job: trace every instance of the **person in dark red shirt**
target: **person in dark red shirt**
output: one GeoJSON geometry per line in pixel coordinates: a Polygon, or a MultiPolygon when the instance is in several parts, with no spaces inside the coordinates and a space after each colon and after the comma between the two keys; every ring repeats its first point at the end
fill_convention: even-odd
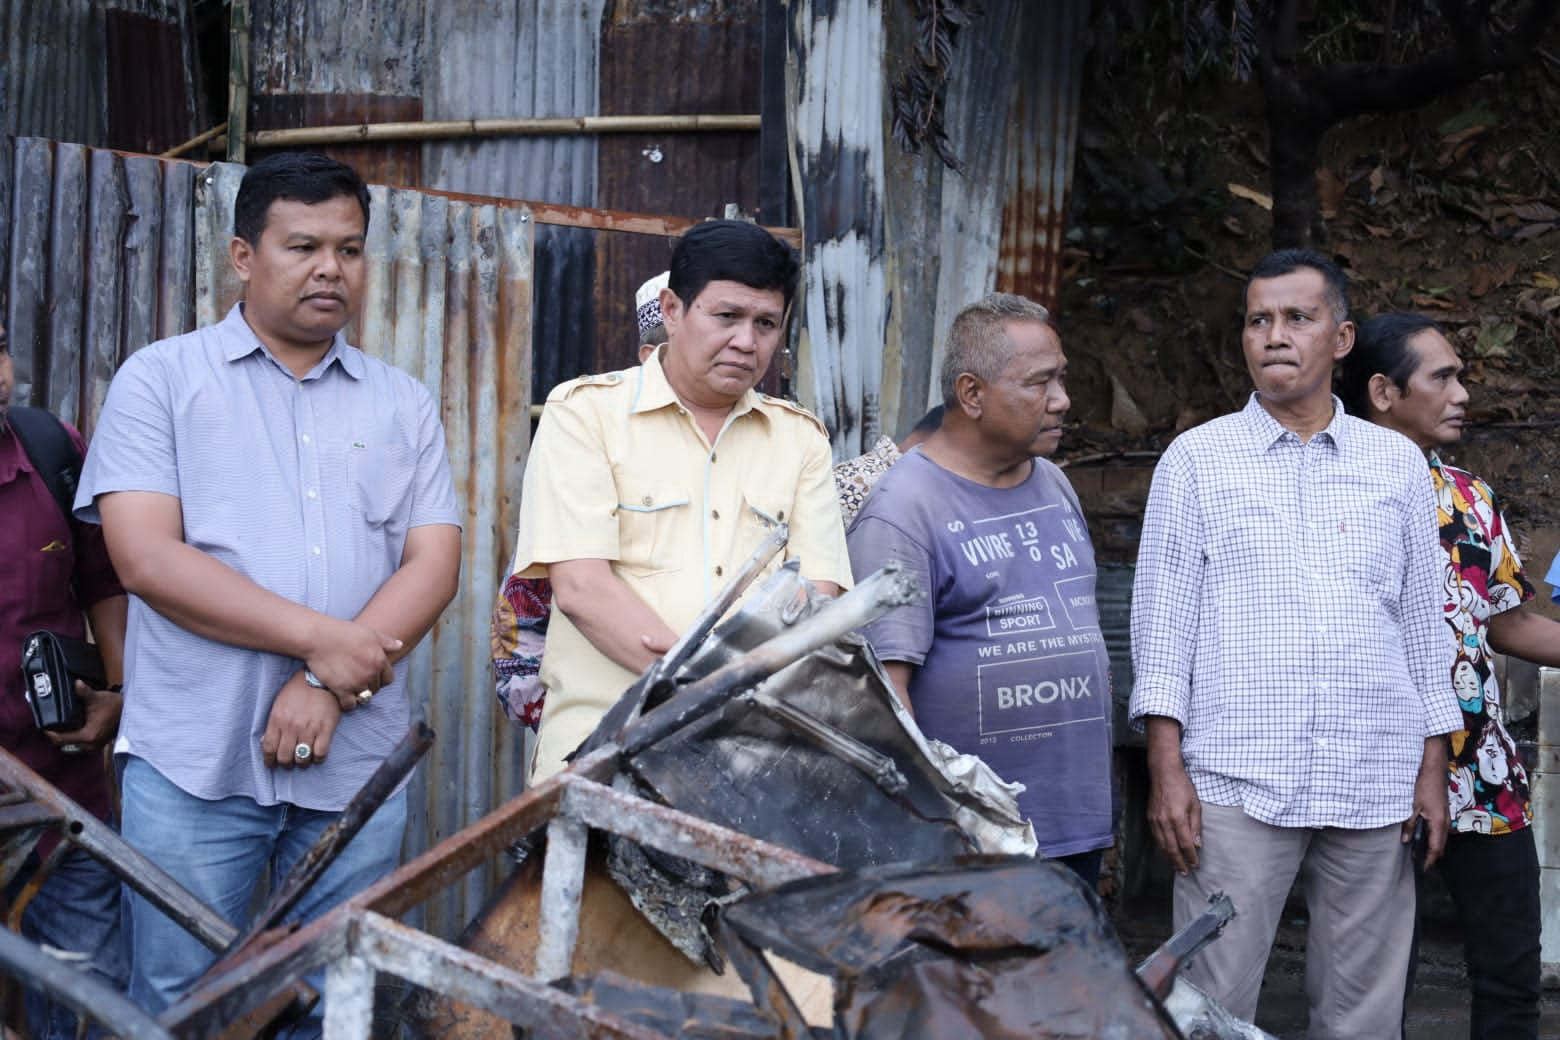
{"type": "MultiPolygon", "coordinates": [[[[122,700],[117,690],[95,691],[78,682],[75,693],[87,704],[87,721],[79,731],[59,734],[37,730],[25,699],[21,667],[21,643],[30,632],[44,630],[83,639],[89,619],[111,685],[120,681],[128,599],[115,575],[99,527],[68,519],[6,420],[14,383],[14,366],[4,328],[0,326],[0,562],[0,746],[104,821],[110,819],[110,797],[104,750],[116,733],[122,700]]],[[[75,961],[118,989],[124,989],[127,969],[119,931],[119,882],[105,867],[78,849],[62,858],[25,910],[22,933],[36,943],[82,955],[75,961]]],[[[38,992],[27,992],[26,1009],[30,1030],[38,1039],[77,1036],[75,1013],[38,992]]],[[[58,841],[52,834],[42,839],[4,895],[11,903],[58,841]]],[[[65,426],[79,454],[85,451],[80,433],[65,426]]]]}

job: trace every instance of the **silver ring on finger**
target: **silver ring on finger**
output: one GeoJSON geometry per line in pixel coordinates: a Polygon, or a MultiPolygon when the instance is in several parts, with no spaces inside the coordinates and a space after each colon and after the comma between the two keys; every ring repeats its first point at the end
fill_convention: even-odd
{"type": "Polygon", "coordinates": [[[295,763],[306,765],[313,759],[313,752],[312,747],[307,743],[299,742],[293,750],[293,755],[295,763]]]}
{"type": "Polygon", "coordinates": [[[368,703],[373,698],[375,691],[366,688],[356,693],[355,698],[360,705],[368,703]]]}

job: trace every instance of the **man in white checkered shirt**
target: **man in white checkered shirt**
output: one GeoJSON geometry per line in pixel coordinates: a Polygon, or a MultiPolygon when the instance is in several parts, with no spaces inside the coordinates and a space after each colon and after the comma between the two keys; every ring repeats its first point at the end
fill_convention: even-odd
{"type": "Polygon", "coordinates": [[[1422,456],[1408,438],[1347,415],[1331,392],[1333,367],[1353,345],[1345,279],[1335,264],[1313,253],[1286,249],[1260,260],[1247,283],[1243,351],[1256,390],[1244,409],[1176,437],[1155,470],[1138,557],[1132,612],[1134,683],[1129,718],[1146,729],[1151,783],[1149,826],[1175,868],[1174,921],[1181,928],[1221,889],[1232,897],[1238,916],[1192,965],[1187,976],[1237,1015],[1253,1020],[1266,962],[1286,896],[1297,874],[1303,878],[1309,914],[1306,985],[1312,1038],[1395,1038],[1399,1033],[1415,901],[1408,840],[1422,820],[1429,863],[1439,856],[1447,831],[1446,736],[1463,725],[1450,677],[1452,654],[1440,621],[1444,566],[1436,536],[1434,497],[1422,456]]]}

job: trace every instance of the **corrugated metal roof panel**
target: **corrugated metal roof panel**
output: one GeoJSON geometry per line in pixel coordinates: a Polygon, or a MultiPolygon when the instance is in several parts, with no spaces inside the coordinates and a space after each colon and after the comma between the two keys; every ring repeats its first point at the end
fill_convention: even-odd
{"type": "Polygon", "coordinates": [[[5,134],[47,137],[91,144],[104,144],[106,116],[104,82],[102,20],[95,0],[0,0],[0,45],[3,49],[3,76],[6,82],[5,134]]]}
{"type": "Polygon", "coordinates": [[[186,4],[154,0],[106,0],[103,18],[108,147],[151,153],[163,152],[195,136],[202,118],[193,24],[186,4]]]}
{"type": "MultiPolygon", "coordinates": [[[[487,632],[500,574],[507,570],[506,541],[516,522],[517,475],[529,442],[532,221],[526,208],[375,186],[367,252],[371,260],[360,318],[348,338],[425,382],[441,404],[458,497],[466,506],[461,583],[457,598],[407,663],[413,699],[441,737],[413,782],[406,851],[413,855],[472,822],[521,789],[523,743],[495,713],[487,632]]],[[[48,406],[89,433],[113,371],[128,353],[150,341],[220,319],[240,293],[228,260],[233,201],[244,169],[224,163],[206,167],[20,138],[0,150],[0,231],[10,228],[0,270],[18,373],[17,399],[48,406]]],[[[429,930],[452,936],[479,906],[492,879],[479,872],[429,903],[421,913],[429,930]]]]}
{"type": "Polygon", "coordinates": [[[251,90],[258,94],[374,94],[416,96],[422,93],[421,70],[424,4],[402,0],[250,0],[251,90]]]}
{"type": "Polygon", "coordinates": [[[885,31],[880,0],[840,5],[817,0],[798,0],[791,13],[798,68],[788,87],[792,100],[793,170],[805,243],[804,330],[799,383],[804,399],[829,428],[837,459],[861,454],[879,436],[882,365],[889,301],[886,281],[882,200],[885,193],[882,71],[885,31]]]}
{"type": "MultiPolygon", "coordinates": [[[[681,17],[671,17],[665,5],[617,3],[603,25],[600,52],[600,106],[602,115],[747,114],[758,112],[760,77],[751,73],[763,62],[761,4],[747,0],[714,8],[690,3],[677,4],[681,17]],[[700,69],[697,75],[674,76],[646,75],[650,69],[700,69]]],[[[599,206],[610,209],[661,213],[692,218],[721,217],[727,204],[735,204],[745,213],[756,213],[759,206],[759,133],[612,134],[598,141],[599,206]]],[[[638,359],[633,295],[641,282],[667,268],[675,240],[633,235],[597,235],[596,244],[597,272],[594,308],[601,331],[593,366],[598,370],[630,366],[638,359]]],[[[778,357],[762,389],[778,391],[778,357]]]]}
{"type": "MultiPolygon", "coordinates": [[[[442,3],[429,6],[423,97],[425,116],[431,120],[489,117],[548,117],[598,114],[598,48],[605,0],[491,0],[485,3],[442,3]],[[435,60],[432,56],[460,55],[460,60],[435,60]]],[[[431,141],[423,146],[424,185],[436,189],[581,206],[596,206],[597,141],[591,136],[431,141]]],[[[535,397],[539,403],[553,384],[595,369],[595,235],[576,229],[540,227],[536,234],[535,397]]]]}
{"type": "Polygon", "coordinates": [[[193,22],[188,3],[169,0],[0,0],[0,79],[4,80],[3,132],[130,149],[171,147],[193,135],[199,109],[193,22]]]}
{"type": "Polygon", "coordinates": [[[1002,251],[997,282],[999,288],[1054,306],[1059,291],[1060,263],[1077,132],[1088,0],[1065,0],[1057,3],[1027,6],[1023,17],[1024,63],[1031,73],[1017,77],[1018,95],[1013,104],[1009,146],[1010,166],[1003,222],[1002,251]]]}

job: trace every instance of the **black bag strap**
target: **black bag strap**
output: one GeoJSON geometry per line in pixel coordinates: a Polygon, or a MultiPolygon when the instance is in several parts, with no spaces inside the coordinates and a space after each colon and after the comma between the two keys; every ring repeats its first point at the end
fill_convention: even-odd
{"type": "Polygon", "coordinates": [[[39,475],[51,492],[68,523],[73,522],[73,504],[81,469],[82,459],[62,422],[48,410],[32,407],[10,407],[6,413],[7,421],[39,475]]]}

